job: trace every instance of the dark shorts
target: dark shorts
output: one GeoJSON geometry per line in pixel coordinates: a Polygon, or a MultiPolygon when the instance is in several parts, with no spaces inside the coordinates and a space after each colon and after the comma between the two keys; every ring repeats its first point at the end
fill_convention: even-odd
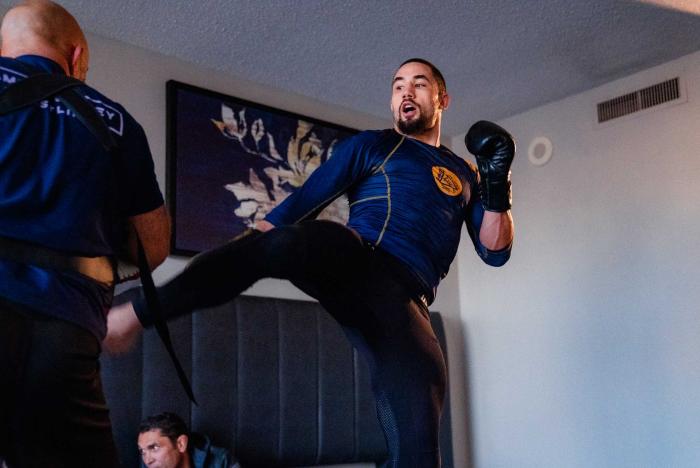
{"type": "Polygon", "coordinates": [[[21,306],[0,299],[0,405],[0,458],[4,458],[10,467],[112,467],[119,466],[112,435],[108,409],[103,394],[99,370],[100,344],[91,332],[70,323],[39,315],[21,306]]]}

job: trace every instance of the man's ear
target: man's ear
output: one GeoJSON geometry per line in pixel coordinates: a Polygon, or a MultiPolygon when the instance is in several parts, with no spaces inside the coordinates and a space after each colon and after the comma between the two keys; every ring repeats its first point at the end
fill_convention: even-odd
{"type": "Polygon", "coordinates": [[[440,99],[440,108],[444,110],[448,108],[450,100],[450,96],[446,93],[444,93],[442,97],[440,99]]]}
{"type": "Polygon", "coordinates": [[[188,436],[183,434],[178,437],[176,441],[176,446],[177,450],[181,453],[185,453],[187,451],[188,445],[188,436]]]}
{"type": "Polygon", "coordinates": [[[78,79],[84,82],[86,75],[81,64],[81,60],[85,58],[83,56],[86,52],[85,48],[78,44],[73,50],[70,63],[70,76],[78,79]]]}

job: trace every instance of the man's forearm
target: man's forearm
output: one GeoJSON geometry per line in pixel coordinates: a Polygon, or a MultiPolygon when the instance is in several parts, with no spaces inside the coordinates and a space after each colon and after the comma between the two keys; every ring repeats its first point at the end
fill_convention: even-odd
{"type": "Polygon", "coordinates": [[[497,212],[485,211],[479,233],[479,239],[483,246],[490,250],[496,251],[508,247],[513,242],[514,228],[513,220],[510,210],[502,213],[497,212]]]}

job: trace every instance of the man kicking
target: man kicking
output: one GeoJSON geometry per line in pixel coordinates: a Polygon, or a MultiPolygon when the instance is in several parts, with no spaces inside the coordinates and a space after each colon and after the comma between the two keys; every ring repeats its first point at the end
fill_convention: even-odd
{"type": "MultiPolygon", "coordinates": [[[[511,214],[510,167],[516,146],[508,133],[493,123],[480,121],[470,129],[466,138],[468,149],[476,155],[478,170],[440,144],[441,118],[450,101],[441,71],[425,60],[416,58],[405,61],[393,75],[391,105],[394,129],[363,132],[338,144],[331,158],[311,175],[305,184],[286,199],[252,230],[223,246],[196,256],[182,273],[158,289],[158,296],[167,319],[230,301],[262,277],[285,278],[319,301],[338,322],[369,364],[379,420],[385,434],[389,455],[386,466],[426,468],[440,466],[438,429],[446,382],[445,362],[429,320],[428,308],[456,253],[463,222],[480,257],[489,265],[500,266],[508,260],[514,234],[511,214]],[[346,226],[334,222],[313,220],[316,214],[344,192],[350,201],[350,216],[346,226]]],[[[142,326],[153,325],[144,300],[140,298],[110,311],[107,346],[115,350],[128,346],[142,326]]]]}

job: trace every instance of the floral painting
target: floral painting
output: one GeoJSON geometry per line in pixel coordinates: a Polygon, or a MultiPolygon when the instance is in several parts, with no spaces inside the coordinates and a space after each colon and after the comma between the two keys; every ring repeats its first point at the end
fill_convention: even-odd
{"type": "MultiPolygon", "coordinates": [[[[173,216],[173,252],[183,254],[192,254],[218,246],[252,226],[302,184],[314,170],[333,156],[333,150],[339,141],[354,134],[355,130],[246,101],[170,80],[167,84],[168,144],[168,204],[173,216]]],[[[318,217],[343,222],[348,218],[347,200],[341,197],[324,210],[318,217]]]]}

